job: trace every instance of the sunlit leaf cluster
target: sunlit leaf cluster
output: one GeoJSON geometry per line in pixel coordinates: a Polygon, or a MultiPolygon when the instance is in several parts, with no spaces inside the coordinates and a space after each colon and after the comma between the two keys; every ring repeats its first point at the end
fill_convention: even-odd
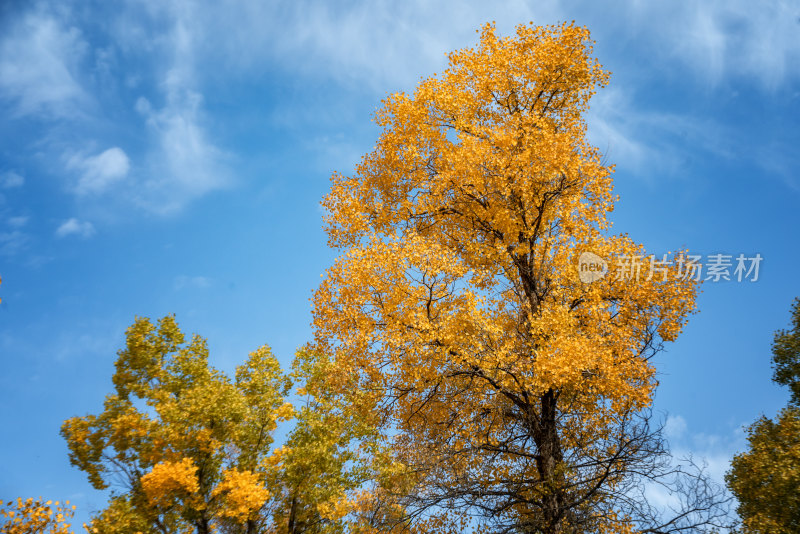
{"type": "Polygon", "coordinates": [[[63,504],[59,501],[45,501],[41,498],[36,499],[30,498],[24,499],[18,498],[14,501],[5,502],[0,499],[0,532],[7,534],[71,534],[71,525],[70,521],[76,507],[66,500],[63,504]]]}

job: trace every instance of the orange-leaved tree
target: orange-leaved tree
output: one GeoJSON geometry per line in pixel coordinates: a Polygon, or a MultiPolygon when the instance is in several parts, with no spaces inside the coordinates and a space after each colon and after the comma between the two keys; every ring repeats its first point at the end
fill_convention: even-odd
{"type": "MultiPolygon", "coordinates": [[[[62,434],[68,442],[71,463],[85,472],[96,489],[112,488],[110,504],[93,518],[89,530],[98,534],[213,532],[250,534],[272,532],[339,532],[345,524],[342,515],[336,513],[361,484],[366,472],[351,440],[364,435],[355,424],[345,428],[341,421],[349,421],[347,409],[336,411],[329,405],[317,402],[318,412],[310,413],[304,407],[298,414],[285,398],[293,384],[266,345],[251,353],[245,363],[237,367],[234,380],[209,365],[206,340],[196,335],[188,342],[171,315],[155,324],[140,318],[128,329],[126,348],[119,351],[113,380],[115,391],[106,397],[102,414],[71,418],[62,425],[62,434]],[[273,435],[278,424],[300,415],[295,429],[288,432],[287,444],[275,448],[273,435]],[[303,475],[297,465],[304,463],[314,467],[303,475]]],[[[302,386],[324,361],[302,350],[297,354],[304,371],[295,377],[302,386]]],[[[312,392],[306,402],[316,402],[317,396],[312,392]]]]}
{"type": "Polygon", "coordinates": [[[375,118],[382,131],[374,149],[363,157],[352,176],[334,174],[331,192],[324,201],[329,241],[342,252],[315,294],[314,320],[318,350],[333,355],[336,368],[328,387],[344,392],[358,385],[360,410],[373,412],[406,477],[393,496],[405,525],[424,520],[434,531],[459,517],[465,526],[502,532],[627,532],[635,529],[669,532],[715,523],[714,491],[701,479],[689,484],[688,507],[665,519],[641,498],[648,481],[672,473],[658,430],[648,423],[656,378],[650,358],[663,342],[675,340],[695,306],[696,282],[681,274],[678,264],[659,263],[657,274],[630,279],[603,270],[582,281],[576,268],[582,253],[612,265],[645,256],[643,248],[624,235],[612,235],[607,217],[613,206],[611,168],[603,164],[600,153],[587,142],[584,116],[594,90],[606,85],[609,75],[592,56],[588,30],[571,24],[546,27],[518,26],[515,36],[499,38],[491,24],[482,28],[479,45],[451,53],[445,72],[422,81],[413,94],[397,93],[385,99],[375,118]]]}

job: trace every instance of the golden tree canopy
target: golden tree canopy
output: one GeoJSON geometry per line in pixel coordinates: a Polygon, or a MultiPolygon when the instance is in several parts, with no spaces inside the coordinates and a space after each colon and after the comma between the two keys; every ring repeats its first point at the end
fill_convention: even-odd
{"type": "Polygon", "coordinates": [[[355,379],[364,392],[363,409],[379,414],[401,457],[418,474],[418,492],[439,508],[482,510],[499,522],[548,531],[569,520],[567,512],[588,517],[585,508],[594,502],[599,524],[622,525],[613,509],[602,507],[627,472],[614,459],[642,451],[629,449],[633,415],[650,405],[655,381],[649,357],[662,341],[674,341],[694,306],[696,287],[669,264],[659,275],[630,280],[608,274],[589,284],[581,281],[576,270],[581,253],[590,252],[612,264],[624,257],[644,256],[643,248],[624,235],[610,236],[607,216],[613,207],[611,169],[586,139],[585,113],[593,92],[607,84],[609,75],[592,56],[588,29],[569,24],[547,27],[519,26],[514,36],[499,38],[491,24],[482,29],[478,46],[451,53],[446,71],[422,81],[412,95],[397,93],[387,98],[375,117],[382,131],[373,151],[365,155],[352,176],[334,175],[332,191],[323,202],[330,243],[342,252],[315,295],[314,321],[319,348],[333,353],[345,386],[355,379]]]}

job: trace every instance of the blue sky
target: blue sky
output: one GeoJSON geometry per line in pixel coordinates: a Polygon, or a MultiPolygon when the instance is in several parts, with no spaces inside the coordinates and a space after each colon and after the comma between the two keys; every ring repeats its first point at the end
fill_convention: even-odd
{"type": "Polygon", "coordinates": [[[184,329],[208,337],[214,365],[229,371],[252,350],[267,342],[286,364],[311,334],[309,297],[335,254],[326,247],[319,204],[333,171],[348,173],[378,137],[370,116],[387,93],[412,90],[420,78],[442,70],[447,51],[474,44],[481,24],[494,20],[500,33],[509,34],[518,23],[546,24],[572,20],[591,29],[597,58],[613,73],[610,86],[595,97],[589,117],[590,139],[616,167],[615,188],[620,200],[612,216],[615,231],[626,232],[657,254],[685,246],[699,254],[762,255],[758,281],[706,283],[695,314],[680,339],[657,357],[661,385],[655,402],[678,454],[692,452],[707,459],[712,472],[720,478],[732,454],[745,445],[741,428],[761,414],[773,415],[789,396],[770,381],[769,351],[773,330],[787,326],[791,301],[800,294],[800,155],[800,6],[792,2],[705,1],[533,2],[362,2],[252,1],[207,3],[132,1],[3,3],[0,10],[0,354],[3,372],[0,376],[0,497],[29,496],[74,500],[82,520],[105,501],[70,464],[58,428],[67,417],[100,411],[126,327],[138,316],[158,317],[173,312],[184,329]]]}

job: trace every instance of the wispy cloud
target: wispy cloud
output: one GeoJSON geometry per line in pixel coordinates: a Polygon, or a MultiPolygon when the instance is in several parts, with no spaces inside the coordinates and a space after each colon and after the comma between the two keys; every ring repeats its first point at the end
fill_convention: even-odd
{"type": "MultiPolygon", "coordinates": [[[[799,10],[785,2],[773,1],[758,9],[742,0],[671,4],[627,0],[613,10],[595,8],[589,1],[566,6],[557,2],[506,2],[500,12],[494,6],[478,2],[447,2],[434,5],[420,1],[397,3],[327,4],[302,0],[289,3],[235,2],[182,13],[193,35],[192,46],[234,78],[241,72],[250,74],[275,63],[297,75],[332,79],[357,91],[385,92],[413,88],[420,75],[428,75],[445,66],[445,52],[475,43],[475,28],[494,19],[501,33],[510,33],[516,24],[529,21],[544,24],[573,19],[598,31],[593,37],[609,42],[635,38],[644,53],[667,69],[687,77],[687,86],[714,87],[734,77],[745,77],[767,91],[781,87],[800,73],[800,42],[797,38],[799,10]],[[289,63],[285,58],[304,58],[303,63],[289,63]],[[442,21],[443,11],[453,15],[442,21]]],[[[641,175],[677,175],[695,148],[726,158],[741,157],[736,132],[694,113],[643,107],[642,100],[619,89],[606,89],[598,95],[590,118],[592,141],[604,151],[610,151],[610,160],[641,175]]],[[[288,115],[304,112],[296,109],[287,111],[288,115]]],[[[615,58],[623,65],[627,58],[615,58]]]]}
{"type": "Polygon", "coordinates": [[[26,225],[29,221],[29,217],[25,216],[17,216],[13,217],[10,217],[7,222],[10,227],[15,228],[20,228],[26,225]]]}
{"type": "MultiPolygon", "coordinates": [[[[711,0],[703,2],[646,2],[630,0],[616,4],[614,9],[596,7],[596,2],[584,1],[570,4],[549,0],[534,3],[512,0],[499,5],[485,2],[447,0],[435,3],[415,0],[400,3],[384,1],[353,3],[328,3],[305,0],[266,2],[251,0],[188,7],[184,1],[171,11],[186,22],[195,36],[203,36],[193,44],[206,57],[216,61],[230,74],[258,72],[263,66],[278,63],[297,73],[315,74],[383,91],[404,88],[443,65],[447,51],[474,44],[476,27],[493,20],[504,34],[510,32],[516,24],[532,21],[540,25],[575,19],[576,23],[609,30],[594,35],[621,42],[634,36],[649,47],[655,61],[674,60],[689,66],[695,76],[713,84],[730,75],[748,76],[770,89],[797,75],[800,58],[800,42],[797,38],[800,5],[780,0],[769,0],[756,6],[746,0],[711,0]]],[[[158,2],[148,2],[151,11],[159,11],[158,2]]]]}
{"type": "Polygon", "coordinates": [[[30,240],[29,235],[17,228],[14,228],[9,231],[0,232],[0,255],[7,256],[14,256],[26,248],[30,240]]]}
{"type": "Polygon", "coordinates": [[[650,180],[657,176],[675,175],[685,161],[688,153],[704,152],[727,158],[736,157],[735,140],[722,126],[709,119],[660,111],[636,103],[626,91],[621,88],[610,87],[605,89],[594,97],[587,119],[589,126],[588,139],[606,155],[609,163],[618,164],[620,168],[650,180]]]}
{"type": "Polygon", "coordinates": [[[648,164],[654,164],[658,167],[657,161],[664,157],[663,153],[641,136],[641,131],[643,127],[644,117],[639,113],[634,113],[631,104],[622,91],[614,89],[607,89],[594,97],[593,104],[588,119],[589,129],[588,136],[590,141],[594,144],[610,159],[610,163],[621,162],[626,166],[638,171],[643,169],[648,164]]]}
{"type": "Polygon", "coordinates": [[[687,422],[681,415],[669,415],[664,425],[664,433],[667,438],[673,440],[681,439],[685,436],[687,429],[687,422]]]}
{"type": "Polygon", "coordinates": [[[730,466],[730,462],[734,455],[745,447],[745,436],[741,426],[733,428],[726,434],[705,433],[693,431],[684,418],[679,415],[672,415],[667,418],[665,426],[665,434],[671,443],[673,456],[677,458],[692,457],[705,464],[709,476],[718,484],[724,485],[724,476],[730,466]]]}
{"type": "Polygon", "coordinates": [[[211,279],[204,276],[191,276],[181,275],[174,278],[174,290],[180,290],[188,288],[193,288],[202,289],[210,287],[211,283],[211,279]]]}
{"type": "Polygon", "coordinates": [[[9,216],[7,208],[0,211],[0,219],[4,224],[0,223],[0,255],[8,257],[17,255],[28,247],[31,241],[31,235],[24,229],[30,219],[28,216],[17,215],[9,216]]]}
{"type": "MultiPolygon", "coordinates": [[[[196,74],[196,64],[201,60],[203,36],[202,29],[197,23],[194,7],[185,2],[175,2],[168,5],[144,2],[136,30],[129,30],[121,39],[144,39],[159,60],[152,65],[163,104],[158,105],[141,96],[134,106],[144,120],[152,146],[143,157],[144,163],[136,198],[138,203],[148,210],[161,213],[171,213],[179,210],[193,199],[230,184],[232,175],[226,164],[228,154],[218,146],[209,133],[208,118],[202,109],[204,100],[196,74]],[[166,31],[156,29],[167,27],[166,31]]],[[[130,45],[123,42],[123,49],[130,45]]]]}
{"type": "Polygon", "coordinates": [[[56,230],[55,235],[60,238],[75,235],[84,238],[89,238],[95,234],[95,228],[89,221],[80,221],[75,218],[70,218],[62,223],[56,230]]]}
{"type": "Polygon", "coordinates": [[[80,173],[80,177],[74,190],[80,195],[104,192],[114,184],[125,178],[130,168],[130,162],[125,152],[120,147],[112,147],[98,154],[91,156],[74,155],[70,156],[67,162],[67,167],[76,170],[80,173]]]}
{"type": "Polygon", "coordinates": [[[800,192],[800,159],[795,146],[785,140],[776,140],[756,148],[753,155],[753,160],[770,175],[775,176],[782,180],[788,187],[797,192],[800,192]]]}
{"type": "Polygon", "coordinates": [[[24,185],[25,181],[24,177],[17,173],[12,171],[7,171],[0,174],[0,187],[7,189],[20,187],[24,185]]]}
{"type": "Polygon", "coordinates": [[[0,97],[12,103],[11,116],[38,115],[54,118],[75,116],[81,113],[81,108],[90,100],[78,80],[79,64],[88,47],[78,28],[66,25],[54,16],[42,11],[34,11],[20,18],[0,40],[0,97]]]}
{"type": "Polygon", "coordinates": [[[150,210],[162,213],[169,213],[180,209],[189,201],[213,190],[224,187],[230,183],[230,174],[224,164],[225,153],[209,140],[208,134],[202,125],[201,98],[200,93],[178,88],[169,91],[166,106],[156,111],[145,98],[139,98],[136,109],[143,115],[155,143],[154,149],[146,156],[149,165],[148,178],[143,181],[139,198],[142,205],[150,210]]]}
{"type": "Polygon", "coordinates": [[[800,39],[796,38],[800,30],[800,4],[780,0],[771,0],[755,4],[742,0],[713,0],[702,2],[644,2],[629,0],[620,23],[630,28],[636,28],[640,35],[645,36],[657,58],[673,58],[687,65],[695,76],[712,85],[717,85],[729,77],[747,77],[763,88],[771,91],[800,75],[800,39]]]}
{"type": "Polygon", "coordinates": [[[503,31],[511,31],[514,25],[527,21],[554,22],[563,16],[558,1],[546,0],[534,4],[515,0],[504,3],[501,10],[494,4],[479,1],[461,2],[455,0],[433,3],[417,0],[398,3],[385,1],[354,3],[327,3],[308,0],[284,1],[274,2],[228,2],[204,9],[195,14],[195,20],[204,33],[205,53],[228,58],[225,69],[247,73],[277,63],[296,73],[334,79],[353,87],[368,88],[381,93],[405,88],[445,64],[445,54],[455,48],[474,44],[476,29],[483,23],[494,20],[503,31]]]}
{"type": "MultiPolygon", "coordinates": [[[[226,118],[209,112],[209,88],[222,79],[237,82],[279,75],[281,70],[301,79],[315,78],[340,85],[354,94],[372,93],[376,99],[390,91],[413,89],[420,76],[439,71],[445,64],[447,51],[474,44],[478,26],[494,19],[501,33],[508,35],[516,24],[532,21],[538,25],[573,19],[594,29],[596,39],[621,41],[635,39],[665,69],[676,69],[713,87],[732,77],[749,77],[768,91],[784,86],[800,72],[799,8],[787,2],[767,1],[757,9],[742,0],[695,3],[657,3],[626,0],[614,10],[600,9],[586,1],[565,5],[554,0],[531,3],[520,0],[505,1],[500,9],[490,2],[446,0],[435,5],[421,0],[402,2],[325,3],[308,0],[265,2],[250,0],[198,3],[188,1],[130,0],[107,12],[109,20],[99,27],[83,10],[60,7],[54,0],[44,0],[11,21],[0,39],[0,103],[8,102],[12,114],[70,123],[77,121],[86,127],[81,133],[51,140],[55,154],[73,153],[67,171],[78,175],[69,187],[86,207],[97,193],[160,214],[176,213],[199,197],[235,184],[236,148],[225,148],[224,136],[216,133],[226,118]],[[109,121],[104,104],[131,106],[135,99],[140,120],[124,125],[143,145],[131,144],[109,121]],[[85,146],[109,132],[120,135],[87,153],[85,146]]],[[[681,136],[709,150],[730,150],[719,127],[710,134],[697,131],[700,118],[648,111],[623,92],[604,92],[591,118],[593,141],[615,161],[638,171],[656,166],[660,172],[674,170],[682,160],[681,136]]],[[[314,109],[306,120],[303,107],[286,105],[284,113],[290,122],[314,121],[325,109],[314,109]]],[[[24,182],[7,173],[0,177],[0,188],[24,182]]],[[[333,139],[330,132],[318,132],[314,137],[333,139]]]]}
{"type": "Polygon", "coordinates": [[[102,35],[87,31],[85,25],[93,22],[82,12],[45,1],[18,17],[5,36],[0,37],[0,102],[8,101],[15,116],[33,116],[46,121],[60,121],[78,127],[69,129],[69,138],[63,135],[66,130],[52,131],[40,145],[66,155],[66,171],[76,174],[76,179],[68,188],[83,199],[82,206],[91,206],[89,196],[112,192],[120,203],[134,203],[152,212],[169,213],[177,211],[196,198],[230,184],[232,175],[226,164],[227,155],[212,138],[203,109],[202,87],[194,75],[202,38],[193,13],[202,9],[187,2],[158,3],[130,2],[111,14],[109,28],[130,28],[119,34],[102,35]],[[114,126],[100,109],[104,99],[90,96],[102,90],[118,91],[124,81],[113,78],[127,61],[137,65],[126,77],[139,79],[136,84],[147,97],[140,98],[136,107],[143,119],[137,126],[143,130],[149,145],[132,153],[113,145],[98,153],[63,147],[95,145],[96,132],[115,132],[114,126]]]}
{"type": "MultiPolygon", "coordinates": [[[[693,483],[691,479],[683,479],[683,491],[673,491],[679,487],[674,485],[680,478],[674,478],[679,472],[689,476],[702,475],[709,484],[708,486],[701,485],[701,489],[715,493],[719,491],[723,499],[729,494],[725,487],[724,475],[729,468],[732,457],[741,446],[742,432],[737,429],[726,435],[707,434],[692,432],[685,418],[679,415],[669,415],[664,424],[663,433],[669,442],[671,458],[669,465],[676,470],[671,477],[667,477],[659,482],[653,481],[647,483],[644,488],[644,493],[647,503],[658,509],[664,518],[673,517],[690,502],[685,501],[697,496],[687,492],[693,483]]],[[[733,519],[729,501],[719,503],[722,507],[718,510],[732,515],[727,519],[733,519]]]]}

